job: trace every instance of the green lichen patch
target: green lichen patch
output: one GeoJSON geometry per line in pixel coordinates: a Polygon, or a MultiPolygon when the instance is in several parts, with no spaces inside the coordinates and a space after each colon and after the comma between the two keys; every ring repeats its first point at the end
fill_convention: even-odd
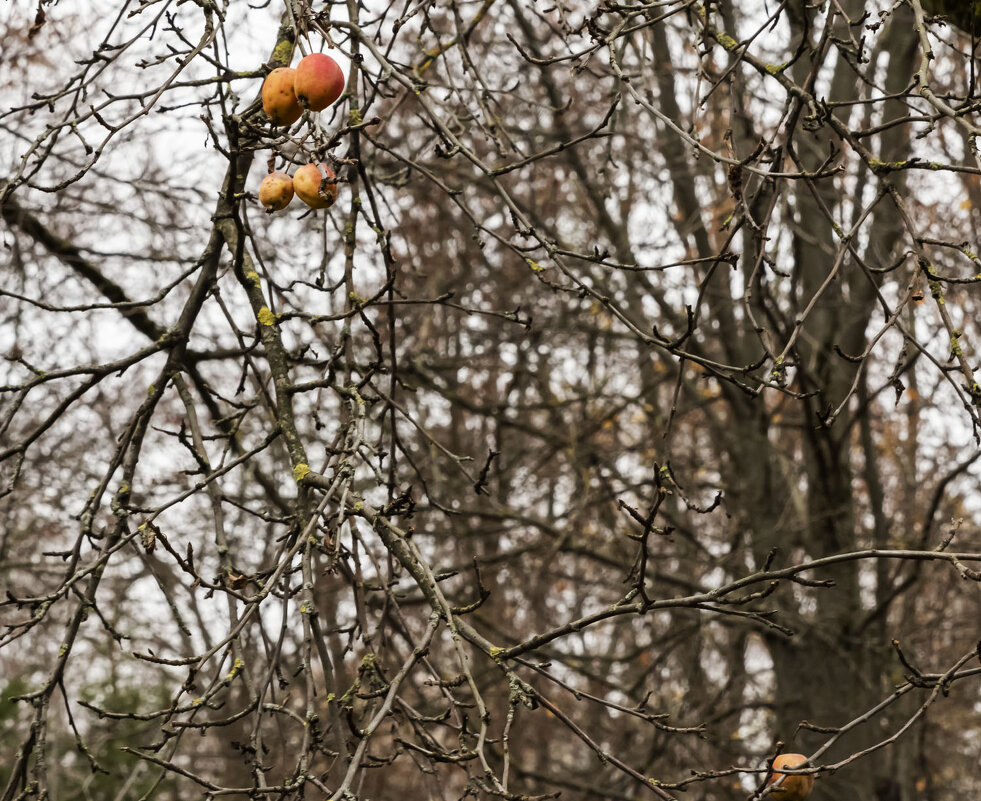
{"type": "Polygon", "coordinates": [[[298,463],[293,469],[293,476],[295,481],[299,482],[312,471],[308,465],[304,463],[298,463]]]}
{"type": "Polygon", "coordinates": [[[293,48],[293,42],[288,40],[284,40],[279,42],[273,50],[272,59],[276,66],[288,66],[292,58],[293,48]]]}
{"type": "Polygon", "coordinates": [[[728,51],[731,52],[738,48],[739,44],[734,38],[725,33],[719,33],[717,39],[722,46],[728,51]]]}

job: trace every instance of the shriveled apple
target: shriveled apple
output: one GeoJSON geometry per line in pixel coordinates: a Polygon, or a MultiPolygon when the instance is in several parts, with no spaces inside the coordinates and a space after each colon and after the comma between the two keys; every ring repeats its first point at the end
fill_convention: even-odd
{"type": "Polygon", "coordinates": [[[259,201],[268,212],[280,210],[286,207],[291,201],[294,195],[293,180],[285,173],[277,171],[267,175],[262,181],[259,188],[259,201]]]}
{"type": "Polygon", "coordinates": [[[293,178],[293,188],[296,194],[305,204],[315,209],[329,208],[335,201],[337,197],[337,188],[334,172],[324,163],[311,163],[298,168],[295,172],[293,178]]]}
{"type": "Polygon", "coordinates": [[[301,105],[310,111],[320,111],[334,103],[344,91],[344,76],[339,66],[331,57],[321,53],[314,53],[303,58],[297,66],[294,90],[301,105]]]}
{"type": "Polygon", "coordinates": [[[802,754],[791,753],[780,755],[775,758],[772,765],[772,774],[767,784],[771,784],[782,778],[780,784],[772,789],[771,796],[779,801],[803,801],[813,789],[815,781],[814,775],[786,775],[778,771],[781,769],[802,767],[807,762],[807,758],[802,754]]]}
{"type": "Polygon", "coordinates": [[[266,114],[275,125],[290,125],[301,116],[303,109],[296,97],[294,90],[296,70],[290,68],[282,67],[273,70],[265,79],[261,92],[263,108],[266,114]]]}

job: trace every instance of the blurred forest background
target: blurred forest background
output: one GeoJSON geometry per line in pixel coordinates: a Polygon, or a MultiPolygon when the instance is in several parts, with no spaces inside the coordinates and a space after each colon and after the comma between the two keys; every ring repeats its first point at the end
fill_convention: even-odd
{"type": "Polygon", "coordinates": [[[979,388],[981,106],[972,3],[638,0],[252,0],[14,0],[0,17],[0,799],[644,799],[742,800],[762,797],[768,761],[782,749],[810,756],[817,801],[946,801],[981,797],[979,388]],[[274,128],[256,99],[266,72],[322,49],[343,65],[347,90],[335,107],[274,128]],[[340,195],[333,209],[264,212],[255,198],[262,176],[320,159],[334,166],[340,195]]]}

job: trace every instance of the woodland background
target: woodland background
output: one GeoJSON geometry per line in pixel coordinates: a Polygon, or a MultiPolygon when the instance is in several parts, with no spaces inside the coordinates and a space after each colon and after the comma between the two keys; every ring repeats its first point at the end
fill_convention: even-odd
{"type": "Polygon", "coordinates": [[[945,801],[981,797],[979,411],[979,69],[970,3],[769,0],[765,2],[434,0],[311,2],[305,0],[31,0],[0,8],[0,799],[367,798],[747,799],[759,796],[769,759],[781,749],[811,756],[816,801],[945,801]],[[334,108],[276,130],[256,100],[266,71],[324,48],[344,66],[348,91],[334,108]],[[335,166],[341,192],[332,210],[263,213],[254,196],[263,174],[320,158],[335,166]]]}

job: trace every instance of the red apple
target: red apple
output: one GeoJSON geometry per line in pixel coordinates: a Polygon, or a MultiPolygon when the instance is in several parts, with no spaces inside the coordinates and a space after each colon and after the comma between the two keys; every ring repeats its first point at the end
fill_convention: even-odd
{"type": "Polygon", "coordinates": [[[339,66],[331,57],[321,53],[314,53],[303,58],[297,66],[294,90],[301,105],[311,111],[321,111],[335,102],[344,91],[344,76],[339,66]]]}
{"type": "Polygon", "coordinates": [[[298,168],[295,172],[293,178],[293,188],[297,196],[306,204],[312,208],[317,209],[327,208],[334,204],[337,197],[337,187],[333,171],[325,163],[311,163],[298,168]]]}

